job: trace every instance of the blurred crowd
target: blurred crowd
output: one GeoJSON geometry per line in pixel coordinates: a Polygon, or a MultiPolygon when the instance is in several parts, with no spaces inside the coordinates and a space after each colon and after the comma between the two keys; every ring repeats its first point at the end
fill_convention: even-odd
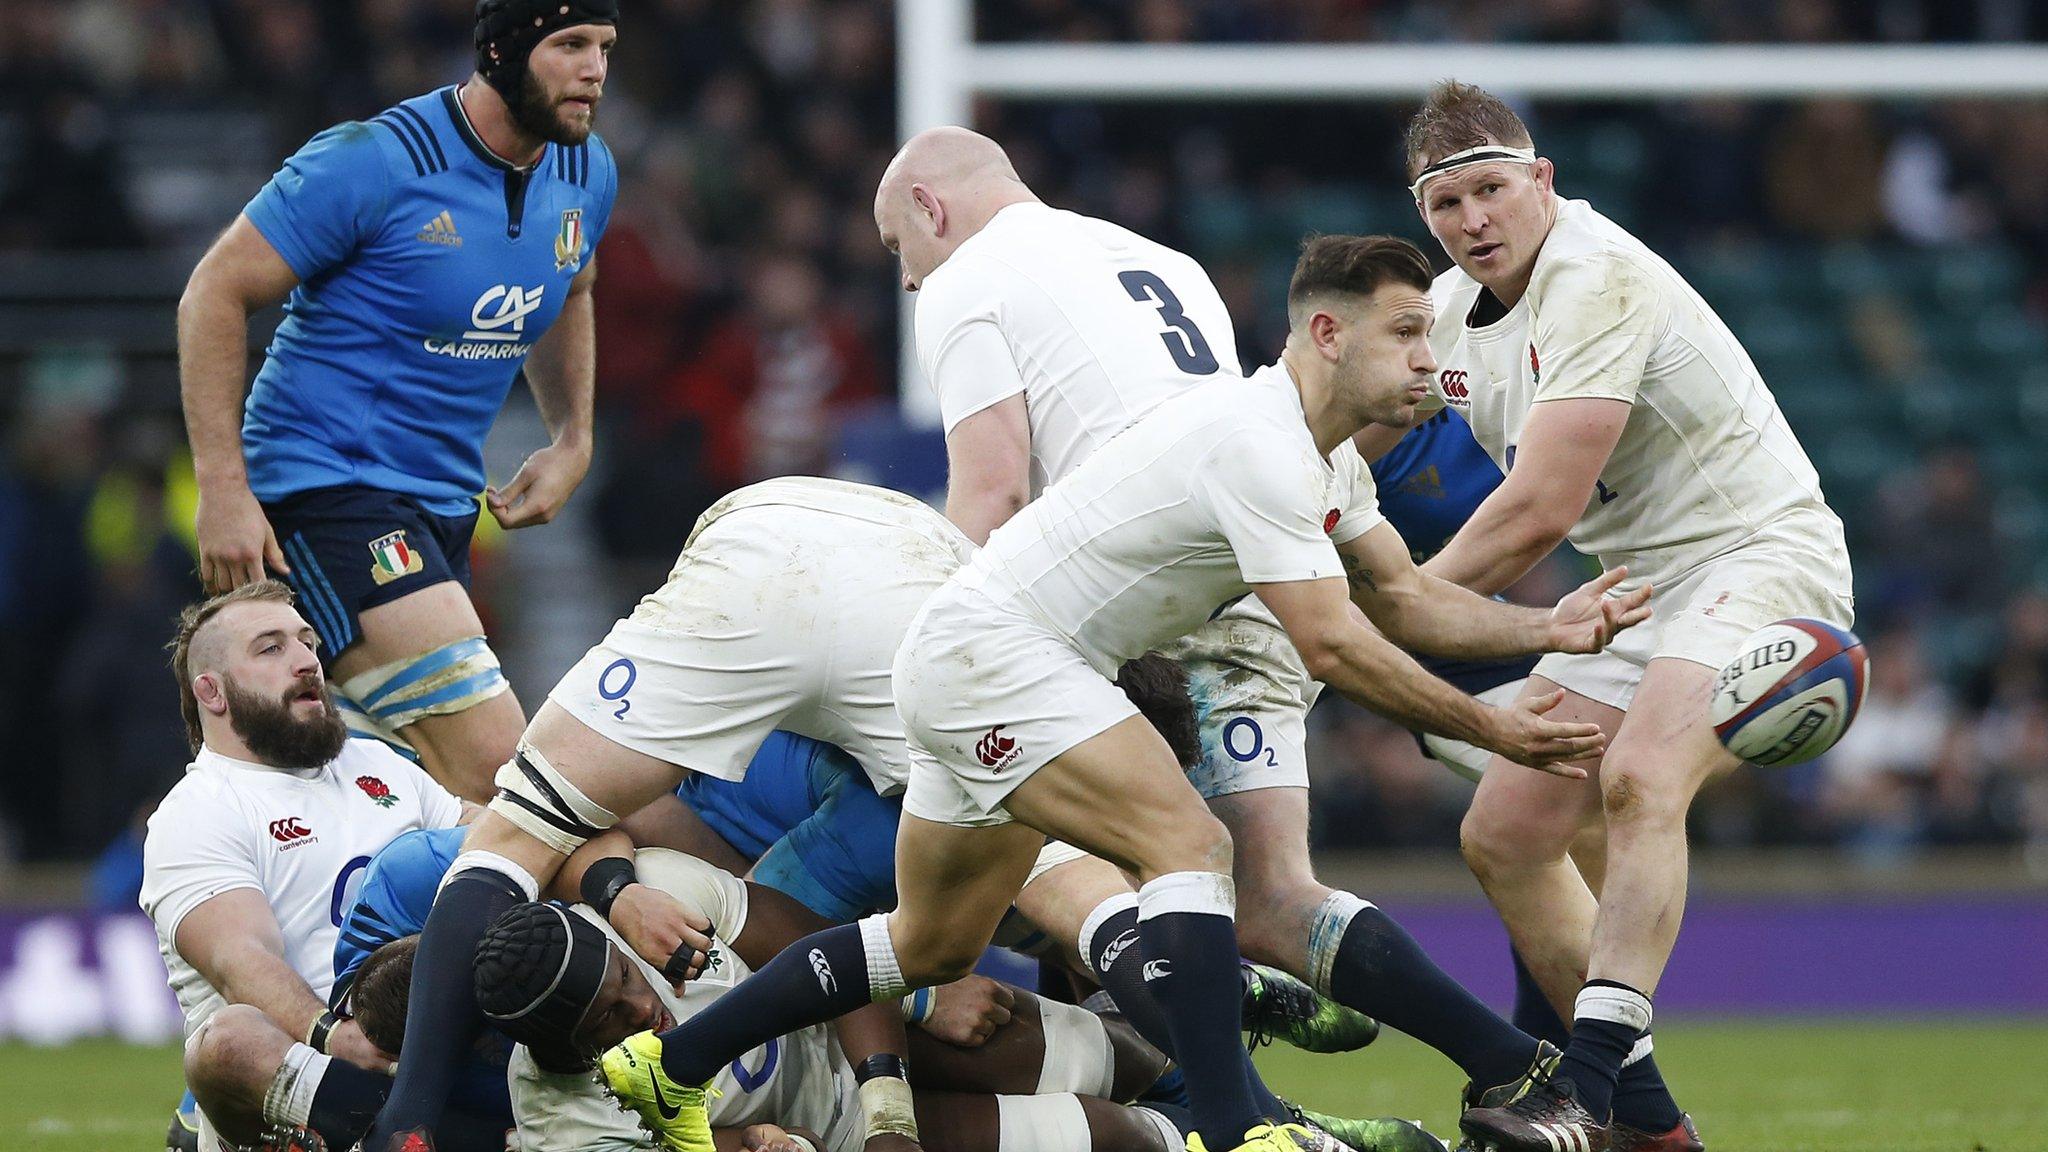
{"type": "MultiPolygon", "coordinates": [[[[1735,773],[1699,805],[1695,833],[1710,844],[1833,844],[1880,865],[1940,843],[2032,844],[2048,870],[2048,512],[2048,259],[2048,105],[2036,101],[1887,105],[1834,101],[1522,106],[1567,195],[1587,195],[1683,268],[1751,346],[1850,526],[1874,677],[1862,719],[1840,749],[1809,767],[1735,773]],[[1997,379],[1996,408],[1979,407],[1984,379],[1997,379]]],[[[0,856],[84,858],[129,828],[186,761],[161,645],[175,607],[192,594],[192,492],[171,365],[172,276],[152,321],[103,340],[44,339],[30,309],[49,270],[111,251],[181,269],[310,133],[467,74],[471,0],[20,0],[0,6],[0,721],[12,753],[0,771],[0,856]]],[[[776,473],[837,472],[930,495],[944,479],[933,435],[896,420],[898,290],[869,216],[874,185],[895,144],[892,10],[882,0],[628,0],[599,126],[622,163],[621,199],[599,255],[600,447],[578,522],[538,532],[590,532],[612,603],[657,582],[698,511],[729,488],[776,473]]],[[[1406,196],[1396,143],[1405,109],[1391,105],[981,104],[975,122],[1004,142],[1040,195],[1184,247],[1210,267],[1233,310],[1247,366],[1271,360],[1285,327],[1280,296],[1303,230],[1396,231],[1426,242],[1406,196]]],[[[2020,40],[2048,36],[2048,4],[2035,0],[1136,0],[979,0],[984,39],[1172,41],[1643,41],[2020,40]]],[[[1452,844],[1469,786],[1421,758],[1407,735],[1333,700],[1315,720],[1319,843],[1363,847],[1452,844]]],[[[488,576],[484,594],[509,605],[545,592],[488,576]]],[[[1571,581],[1562,560],[1531,578],[1532,597],[1571,581]]]]}

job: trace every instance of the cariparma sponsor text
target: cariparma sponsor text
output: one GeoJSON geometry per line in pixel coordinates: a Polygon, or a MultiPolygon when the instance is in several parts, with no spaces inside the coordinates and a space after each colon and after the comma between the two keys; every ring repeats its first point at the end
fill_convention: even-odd
{"type": "Polygon", "coordinates": [[[531,348],[531,343],[492,343],[428,338],[422,342],[424,349],[431,353],[466,360],[498,360],[523,358],[531,348]]]}

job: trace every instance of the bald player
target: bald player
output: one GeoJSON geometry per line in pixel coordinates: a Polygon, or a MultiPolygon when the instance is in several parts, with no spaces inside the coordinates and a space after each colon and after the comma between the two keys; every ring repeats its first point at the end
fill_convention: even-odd
{"type": "Polygon", "coordinates": [[[1159,402],[1219,374],[1242,376],[1230,317],[1208,275],[1190,258],[1113,224],[1047,206],[1022,182],[1000,145],[966,129],[945,126],[917,134],[893,158],[878,187],[874,210],[881,241],[900,258],[902,287],[916,294],[916,340],[919,363],[937,392],[950,460],[946,516],[977,544],[1053,481],[1067,474],[1106,440],[1159,402]]]}
{"type": "MultiPolygon", "coordinates": [[[[911,139],[887,168],[874,210],[882,241],[901,258],[903,287],[915,293],[918,357],[939,398],[951,465],[946,515],[977,543],[1153,406],[1209,381],[1241,375],[1230,318],[1208,276],[1189,258],[1109,223],[1046,207],[1026,188],[996,142],[961,128],[937,128],[911,139]]],[[[1256,596],[1225,609],[1165,649],[1185,665],[1199,713],[1202,757],[1189,779],[1232,838],[1239,946],[1248,957],[1292,973],[1335,1002],[1403,1030],[1448,1054],[1472,1079],[1472,1099],[1499,1085],[1517,1034],[1436,968],[1396,922],[1369,901],[1319,882],[1310,859],[1306,717],[1321,688],[1279,620],[1256,596]]],[[[1359,602],[1386,634],[1420,651],[1430,642],[1410,635],[1404,595],[1394,594],[1395,561],[1382,550],[1369,562],[1390,592],[1373,591],[1359,602]]],[[[1102,973],[1135,932],[1136,901],[1088,917],[1081,944],[1088,961],[1102,973]]],[[[1400,707],[1393,677],[1365,684],[1361,702],[1386,712],[1400,707]]],[[[1147,1031],[1147,1039],[1172,1052],[1172,1037],[1147,1031]]],[[[1338,1122],[1329,1130],[1358,1144],[1358,1135],[1338,1122]]]]}

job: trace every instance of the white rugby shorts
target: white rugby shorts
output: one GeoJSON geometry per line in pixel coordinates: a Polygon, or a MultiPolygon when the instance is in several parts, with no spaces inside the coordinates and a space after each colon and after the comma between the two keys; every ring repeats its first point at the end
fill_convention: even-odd
{"type": "Polygon", "coordinates": [[[1184,663],[1200,729],[1202,760],[1187,776],[1204,799],[1270,788],[1308,788],[1305,720],[1323,686],[1311,677],[1286,631],[1255,601],[1247,601],[1164,649],[1164,653],[1184,663]]]}
{"type": "Polygon", "coordinates": [[[1122,690],[1098,673],[1066,640],[974,590],[950,583],[932,596],[905,635],[894,665],[895,700],[908,738],[911,772],[903,810],[924,820],[964,827],[1001,825],[1013,819],[1002,805],[1006,796],[1057,756],[1139,712],[1122,690]]]}
{"type": "Polygon", "coordinates": [[[1532,671],[1575,693],[1626,712],[1649,662],[1657,658],[1679,658],[1718,670],[1736,655],[1742,640],[1758,627],[1789,617],[1812,617],[1845,629],[1853,622],[1853,598],[1847,557],[1792,530],[1767,534],[1655,586],[1650,619],[1619,634],[1603,652],[1592,654],[1549,654],[1532,671]]]}
{"type": "Polygon", "coordinates": [[[739,780],[767,734],[778,727],[836,745],[854,757],[885,796],[901,791],[909,775],[909,756],[891,692],[891,664],[905,631],[924,599],[943,583],[958,560],[936,555],[944,546],[903,528],[786,505],[740,507],[699,525],[666,583],[636,607],[556,685],[549,698],[605,738],[647,755],[722,779],[739,780]]]}

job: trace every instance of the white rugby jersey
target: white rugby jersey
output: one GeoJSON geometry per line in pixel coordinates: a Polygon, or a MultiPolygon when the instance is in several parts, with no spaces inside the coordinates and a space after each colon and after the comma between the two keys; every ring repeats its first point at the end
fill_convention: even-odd
{"type": "Polygon", "coordinates": [[[949,432],[963,419],[1021,391],[1026,399],[1031,435],[1031,496],[1064,476],[1116,432],[1161,401],[1217,376],[1241,376],[1232,321],[1211,279],[1194,260],[1116,225],[1034,202],[1007,206],[920,284],[915,307],[916,348],[921,368],[938,396],[944,428],[949,432]]]}
{"type": "Polygon", "coordinates": [[[243,887],[260,891],[270,905],[283,935],[286,961],[323,1001],[333,983],[333,954],[341,920],[372,857],[398,835],[417,829],[448,827],[460,822],[462,804],[421,769],[376,740],[349,739],[337,759],[318,769],[294,771],[241,761],[203,747],[181,780],[170,790],[148,822],[140,906],[154,921],[161,951],[189,1033],[226,1001],[175,949],[177,928],[187,914],[213,896],[243,887]]]}
{"type": "Polygon", "coordinates": [[[1383,522],[1369,470],[1347,440],[1327,459],[1316,451],[1290,371],[1276,363],[1244,379],[1224,378],[1164,402],[1111,440],[992,534],[988,545],[954,578],[1053,630],[1074,645],[1097,671],[1110,678],[1122,662],[1194,629],[1248,593],[1251,585],[1343,576],[1336,548],[1383,522]]]}
{"type": "Polygon", "coordinates": [[[1467,419],[1477,440],[1504,471],[1509,470],[1532,404],[1555,399],[1602,396],[1629,402],[1633,409],[1590,501],[1568,539],[1609,566],[1627,564],[1631,582],[1663,582],[1759,535],[1795,533],[1810,546],[1839,557],[1842,586],[1848,583],[1848,562],[1841,521],[1824,502],[1818,476],[1749,357],[1720,318],[1664,260],[1582,200],[1565,200],[1535,262],[1529,290],[1505,316],[1481,328],[1466,323],[1483,288],[1457,267],[1437,278],[1432,293],[1438,319],[1429,338],[1440,368],[1429,410],[1447,403],[1467,419]]]}
{"type": "MultiPolygon", "coordinates": [[[[721,1094],[708,1100],[709,1121],[715,1129],[763,1123],[808,1128],[826,1138],[824,1152],[861,1152],[865,1132],[855,1081],[827,1025],[800,1029],[749,1052],[718,1072],[711,1085],[721,1094]]],[[[687,984],[685,994],[677,997],[664,977],[638,957],[601,916],[579,904],[574,911],[604,930],[624,955],[637,964],[678,1024],[708,1007],[753,971],[732,950],[727,941],[743,933],[748,913],[748,894],[742,881],[707,864],[643,850],[635,855],[640,880],[699,908],[716,927],[705,973],[687,984]]],[[[620,1152],[657,1146],[637,1118],[608,1097],[593,1074],[559,1074],[541,1070],[520,1045],[508,1065],[509,1088],[523,1152],[620,1152]]]]}

